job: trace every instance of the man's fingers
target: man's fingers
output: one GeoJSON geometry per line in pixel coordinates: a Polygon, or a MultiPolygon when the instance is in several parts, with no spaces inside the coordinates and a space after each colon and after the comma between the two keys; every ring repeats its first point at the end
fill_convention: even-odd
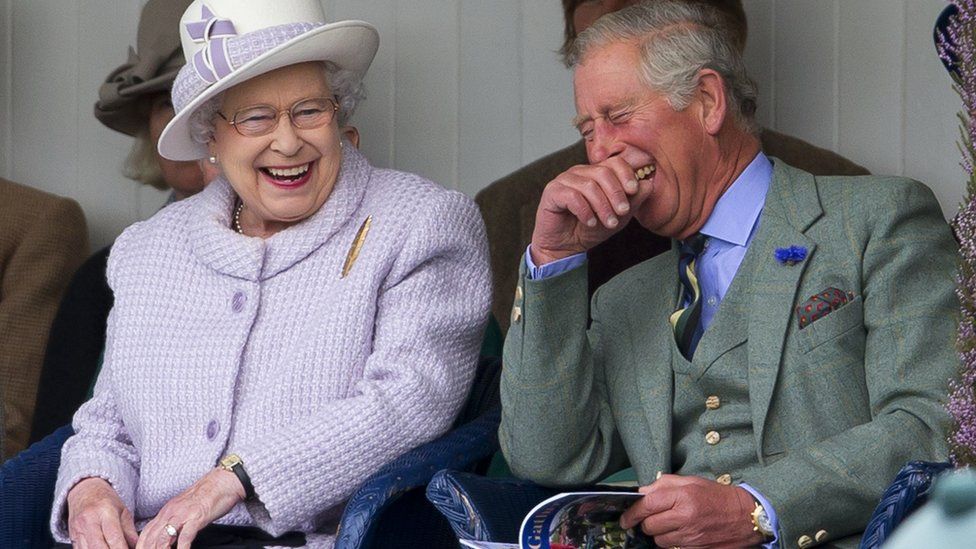
{"type": "Polygon", "coordinates": [[[645,496],[630,506],[620,517],[620,525],[626,529],[632,528],[640,523],[652,513],[651,508],[648,503],[648,498],[645,496]]]}
{"type": "Polygon", "coordinates": [[[655,537],[656,541],[660,536],[675,532],[687,523],[687,517],[676,511],[670,510],[648,515],[640,524],[641,529],[644,533],[655,537]]]}
{"type": "Polygon", "coordinates": [[[616,178],[622,185],[623,189],[627,195],[632,195],[638,192],[639,186],[635,171],[642,166],[630,166],[624,159],[619,156],[614,156],[605,160],[599,164],[613,170],[616,178]]]}
{"type": "Polygon", "coordinates": [[[663,481],[659,480],[648,487],[649,489],[644,493],[644,497],[633,504],[624,512],[620,519],[621,526],[625,528],[631,528],[642,522],[649,516],[672,509],[674,505],[674,494],[668,490],[662,490],[658,485],[663,481]]]}
{"type": "Polygon", "coordinates": [[[586,173],[590,180],[597,184],[616,212],[622,216],[630,212],[630,202],[628,196],[628,183],[633,183],[633,192],[637,191],[637,185],[632,173],[623,163],[623,170],[616,166],[598,165],[590,166],[586,173]]]}
{"type": "MultiPolygon", "coordinates": [[[[607,195],[607,191],[598,181],[592,180],[583,180],[576,188],[596,214],[600,223],[606,227],[611,229],[616,228],[619,224],[619,217],[613,202],[611,198],[607,195]]],[[[629,203],[626,211],[619,213],[622,215],[629,211],[629,203]]]]}

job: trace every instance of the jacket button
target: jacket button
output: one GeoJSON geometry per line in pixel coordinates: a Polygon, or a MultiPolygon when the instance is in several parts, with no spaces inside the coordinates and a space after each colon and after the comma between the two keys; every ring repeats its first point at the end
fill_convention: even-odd
{"type": "Polygon", "coordinates": [[[721,407],[721,402],[719,396],[709,396],[706,400],[705,405],[708,410],[715,410],[721,407]]]}
{"type": "Polygon", "coordinates": [[[705,436],[705,440],[707,444],[711,445],[715,445],[719,443],[721,439],[721,437],[719,433],[715,431],[709,431],[705,436]]]}
{"type": "Polygon", "coordinates": [[[521,307],[515,306],[512,311],[511,322],[514,324],[518,324],[522,317],[521,307]]]}
{"type": "Polygon", "coordinates": [[[207,424],[206,431],[206,435],[209,440],[213,440],[219,432],[219,424],[216,420],[212,420],[207,424]]]}
{"type": "Polygon", "coordinates": [[[515,295],[515,302],[517,303],[521,301],[523,297],[523,291],[521,286],[517,286],[516,288],[515,295]]]}
{"type": "Polygon", "coordinates": [[[232,308],[234,312],[240,312],[242,311],[247,300],[246,294],[238,290],[234,295],[232,299],[232,308]]]}
{"type": "Polygon", "coordinates": [[[718,483],[726,486],[731,485],[732,481],[732,479],[731,475],[727,474],[722,474],[715,479],[718,483]]]}
{"type": "Polygon", "coordinates": [[[802,549],[809,547],[814,544],[814,540],[807,535],[802,535],[797,542],[799,547],[802,549]]]}
{"type": "Polygon", "coordinates": [[[816,542],[821,542],[825,541],[828,536],[828,532],[825,530],[819,530],[815,535],[814,537],[816,542]]]}

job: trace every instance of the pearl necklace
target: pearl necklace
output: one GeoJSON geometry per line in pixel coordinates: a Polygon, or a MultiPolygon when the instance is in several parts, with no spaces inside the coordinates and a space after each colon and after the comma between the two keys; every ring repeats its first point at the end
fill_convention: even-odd
{"type": "Polygon", "coordinates": [[[233,229],[238,233],[243,235],[244,233],[240,223],[240,217],[244,207],[244,203],[242,201],[238,201],[238,205],[236,207],[234,211],[233,218],[233,229]]]}

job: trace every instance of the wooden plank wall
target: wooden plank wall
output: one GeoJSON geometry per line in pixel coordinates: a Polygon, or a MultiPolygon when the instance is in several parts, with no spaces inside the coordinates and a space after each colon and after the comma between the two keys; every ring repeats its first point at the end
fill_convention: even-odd
{"type": "MultiPolygon", "coordinates": [[[[353,120],[362,131],[363,148],[375,164],[417,172],[471,196],[497,177],[576,139],[568,121],[573,113],[570,73],[557,61],[562,29],[560,0],[321,0],[335,19],[364,18],[380,28],[381,48],[367,79],[369,97],[353,120]]],[[[947,216],[953,214],[962,195],[963,176],[955,147],[957,99],[932,47],[931,28],[944,0],[744,0],[751,24],[747,61],[761,89],[760,119],[764,124],[843,153],[878,173],[904,174],[927,182],[936,192],[947,216]]],[[[165,196],[124,179],[118,172],[130,140],[101,126],[91,114],[99,85],[108,72],[124,61],[127,44],[133,44],[141,0],[0,0],[0,176],[77,199],[86,210],[94,246],[107,245],[126,225],[153,214],[165,196]]]]}

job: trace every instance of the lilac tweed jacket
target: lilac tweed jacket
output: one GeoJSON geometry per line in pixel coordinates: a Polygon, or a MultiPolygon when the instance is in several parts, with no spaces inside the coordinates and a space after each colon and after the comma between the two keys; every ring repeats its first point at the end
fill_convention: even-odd
{"type": "Polygon", "coordinates": [[[292,530],[321,533],[309,537],[310,544],[328,546],[343,504],[361,482],[390,459],[447,431],[467,395],[490,302],[490,277],[484,228],[477,209],[467,197],[410,174],[373,168],[355,148],[346,145],[338,183],[327,202],[314,216],[265,240],[239,235],[229,228],[234,195],[229,183],[219,178],[197,196],[169,206],[150,219],[128,228],[114,244],[107,271],[116,301],[110,316],[104,365],[93,396],[74,416],[75,436],[64,445],[51,520],[56,539],[66,543],[66,493],[81,479],[94,476],[108,479],[141,526],[167,502],[213,468],[225,453],[240,454],[256,490],[258,502],[237,505],[220,523],[258,526],[275,535],[292,530]],[[367,215],[373,219],[359,257],[346,278],[340,276],[352,243],[367,215]]]}

